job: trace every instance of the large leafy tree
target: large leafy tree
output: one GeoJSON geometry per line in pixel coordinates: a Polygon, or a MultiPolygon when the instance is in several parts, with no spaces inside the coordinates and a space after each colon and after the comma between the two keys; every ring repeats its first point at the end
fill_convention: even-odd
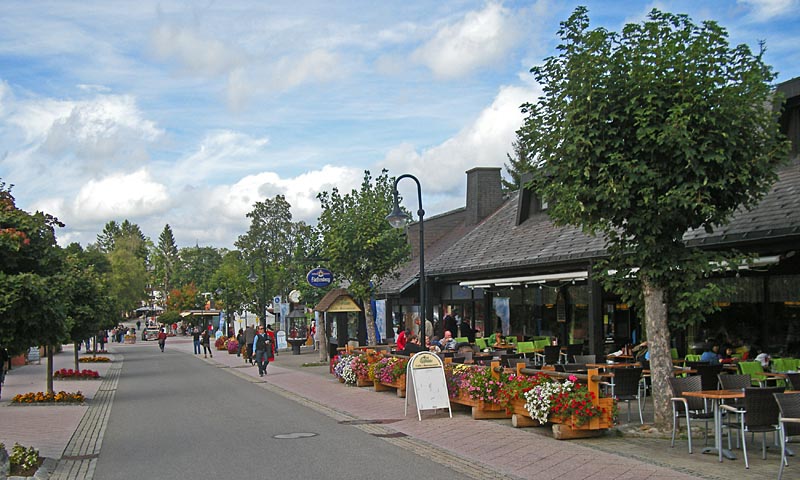
{"type": "MultiPolygon", "coordinates": [[[[251,222],[248,231],[237,239],[235,245],[242,253],[245,260],[251,267],[258,278],[254,292],[258,300],[259,317],[261,317],[273,293],[285,295],[292,284],[292,267],[298,243],[298,234],[303,231],[302,222],[292,222],[291,206],[281,194],[256,203],[247,215],[251,222]]],[[[266,321],[262,318],[262,324],[266,321]]]]}
{"type": "Polygon", "coordinates": [[[322,253],[340,281],[344,281],[350,293],[364,305],[367,322],[367,340],[370,345],[376,345],[374,314],[369,307],[373,289],[373,282],[389,275],[409,256],[410,249],[402,232],[391,227],[385,219],[393,204],[393,181],[384,169],[379,176],[373,179],[370,172],[366,170],[360,189],[343,195],[336,189],[318,194],[322,209],[317,226],[322,236],[322,253]]]}
{"type": "Polygon", "coordinates": [[[520,137],[524,134],[518,131],[517,134],[518,138],[512,144],[514,155],[507,154],[508,163],[505,163],[504,166],[510,178],[509,180],[503,179],[502,182],[503,188],[508,191],[512,191],[519,190],[522,186],[522,176],[526,173],[530,172],[534,169],[533,164],[528,151],[528,144],[520,137]]]}
{"type": "Polygon", "coordinates": [[[184,247],[179,250],[180,266],[175,272],[175,281],[174,285],[182,287],[191,283],[193,283],[201,293],[205,293],[213,291],[215,286],[211,280],[222,261],[222,255],[221,251],[213,247],[201,247],[197,245],[193,247],[184,247]]]}
{"type": "Polygon", "coordinates": [[[629,297],[641,296],[650,348],[656,424],[666,426],[670,417],[667,379],[672,373],[669,349],[668,306],[688,312],[710,303],[698,295],[707,286],[701,282],[711,260],[721,260],[717,254],[687,248],[682,239],[689,229],[703,228],[710,232],[727,221],[738,207],[751,207],[764,195],[775,178],[775,166],[787,157],[788,145],[779,134],[776,116],[769,107],[774,99],[769,83],[775,76],[762,59],[763,49],[755,54],[745,45],[729,46],[726,31],[712,20],[696,26],[688,17],[653,10],[642,23],[626,25],[620,34],[589,26],[587,10],[581,6],[561,25],[559,53],[531,70],[545,91],[536,103],[522,107],[527,114],[522,133],[541,170],[536,187],[550,203],[550,213],[558,223],[579,225],[588,233],[606,235],[609,258],[604,267],[613,267],[620,279],[635,273],[635,290],[629,297]]]}
{"type": "Polygon", "coordinates": [[[112,268],[112,272],[109,278],[111,293],[114,298],[118,314],[122,316],[140,306],[141,302],[147,298],[147,273],[145,260],[139,256],[142,243],[136,236],[129,236],[121,235],[116,239],[114,248],[109,254],[109,258],[112,268]]]}
{"type": "Polygon", "coordinates": [[[249,292],[253,287],[247,279],[249,268],[243,259],[240,251],[229,251],[224,254],[221,264],[212,277],[211,282],[215,287],[217,308],[224,311],[228,324],[232,324],[235,313],[243,313],[253,297],[249,292]]]}
{"type": "Polygon", "coordinates": [[[54,227],[63,226],[55,217],[39,212],[32,214],[17,208],[14,197],[4,183],[0,181],[0,345],[6,347],[13,354],[21,353],[31,346],[39,345],[47,347],[48,369],[48,390],[52,391],[52,346],[59,344],[66,337],[67,321],[65,306],[68,290],[65,286],[69,275],[65,275],[63,250],[56,245],[54,227]]]}

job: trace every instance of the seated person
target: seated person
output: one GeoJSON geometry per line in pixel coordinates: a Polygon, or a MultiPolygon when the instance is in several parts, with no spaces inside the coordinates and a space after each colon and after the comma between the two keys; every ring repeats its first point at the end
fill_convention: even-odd
{"type": "Polygon", "coordinates": [[[421,352],[427,350],[420,344],[419,337],[415,334],[410,334],[408,341],[406,343],[404,350],[402,350],[401,354],[410,356],[416,353],[421,352]]]}
{"type": "Polygon", "coordinates": [[[712,349],[708,349],[701,355],[700,360],[702,362],[707,362],[711,365],[719,364],[721,357],[719,353],[719,345],[713,343],[712,349]]]}
{"type": "Polygon", "coordinates": [[[764,352],[760,352],[755,358],[755,360],[761,363],[762,367],[765,372],[769,372],[770,370],[771,358],[769,354],[764,352]]]}
{"type": "Polygon", "coordinates": [[[489,336],[488,343],[493,346],[497,346],[502,344],[504,339],[503,340],[502,331],[498,329],[493,334],[489,336]]]}
{"type": "Polygon", "coordinates": [[[452,335],[450,331],[445,331],[444,336],[440,342],[441,346],[442,346],[442,350],[447,350],[454,351],[456,348],[456,342],[452,335]]]}
{"type": "Polygon", "coordinates": [[[405,346],[410,335],[410,330],[406,329],[399,333],[396,340],[397,350],[400,351],[404,350],[405,346]]]}
{"type": "Polygon", "coordinates": [[[734,363],[738,361],[738,359],[733,356],[735,354],[735,350],[731,346],[727,346],[729,347],[726,347],[725,352],[722,356],[720,363],[726,364],[730,363],[734,363]]]}
{"type": "Polygon", "coordinates": [[[440,341],[438,336],[434,336],[431,338],[426,336],[428,349],[432,352],[437,353],[441,352],[442,348],[440,341]]]}
{"type": "Polygon", "coordinates": [[[644,341],[633,348],[632,351],[634,354],[634,361],[639,362],[645,360],[649,361],[650,357],[649,353],[648,342],[644,341]]]}

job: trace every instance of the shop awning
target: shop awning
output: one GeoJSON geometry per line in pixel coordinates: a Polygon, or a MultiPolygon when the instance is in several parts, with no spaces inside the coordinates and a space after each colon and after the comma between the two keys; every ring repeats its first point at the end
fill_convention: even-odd
{"type": "Polygon", "coordinates": [[[458,282],[460,286],[474,288],[488,288],[492,286],[513,286],[531,284],[540,284],[559,281],[560,282],[579,281],[587,279],[588,275],[588,271],[573,271],[569,272],[524,276],[475,280],[458,282]]]}

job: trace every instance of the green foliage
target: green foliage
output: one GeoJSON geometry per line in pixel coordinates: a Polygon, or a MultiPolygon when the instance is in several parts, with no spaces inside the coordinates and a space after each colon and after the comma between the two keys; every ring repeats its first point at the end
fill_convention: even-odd
{"type": "Polygon", "coordinates": [[[517,131],[517,139],[512,144],[514,155],[513,157],[507,153],[508,163],[504,164],[506,171],[511,178],[511,180],[502,179],[503,188],[507,191],[514,191],[519,190],[522,185],[521,178],[523,174],[534,170],[532,162],[529,153],[527,145],[521,137],[521,132],[517,131]]]}
{"type": "Polygon", "coordinates": [[[180,322],[183,319],[180,315],[179,311],[173,310],[168,310],[162,314],[158,317],[158,321],[166,325],[171,325],[171,324],[180,322]]]}
{"type": "Polygon", "coordinates": [[[536,158],[540,173],[534,185],[549,201],[551,214],[558,223],[579,225],[589,234],[604,234],[608,240],[609,259],[601,266],[619,270],[614,283],[619,286],[632,267],[638,267],[637,278],[670,292],[670,306],[683,312],[707,308],[710,302],[702,294],[715,288],[702,281],[709,272],[709,261],[730,260],[730,256],[687,250],[682,238],[689,229],[703,228],[709,232],[728,221],[738,207],[752,207],[763,197],[775,178],[774,168],[787,158],[788,144],[779,133],[776,113],[768,108],[774,98],[769,83],[775,76],[762,59],[763,50],[754,55],[746,45],[729,46],[725,30],[713,21],[694,26],[687,16],[652,11],[643,23],[626,25],[620,35],[601,28],[589,29],[587,10],[580,6],[560,28],[560,53],[531,70],[545,91],[537,103],[524,106],[527,117],[520,134],[536,158]]]}
{"type": "Polygon", "coordinates": [[[142,300],[147,298],[146,290],[147,276],[145,261],[136,254],[141,244],[137,238],[133,237],[119,236],[116,241],[113,251],[109,255],[109,259],[112,266],[112,273],[109,278],[110,290],[116,304],[116,310],[120,313],[133,310],[139,306],[142,300]]]}
{"type": "MultiPolygon", "coordinates": [[[[9,457],[9,461],[12,467],[16,466],[22,469],[32,469],[38,467],[40,459],[38,450],[32,447],[24,447],[16,442],[12,448],[12,451],[9,457]]],[[[4,445],[0,444],[0,448],[5,448],[4,445]]]]}
{"type": "MultiPolygon", "coordinates": [[[[318,194],[322,209],[317,226],[322,238],[322,253],[339,282],[345,281],[350,293],[367,305],[372,291],[372,282],[389,275],[409,256],[410,248],[401,232],[391,227],[385,219],[393,204],[393,181],[384,170],[374,181],[369,171],[365,172],[360,190],[343,195],[336,189],[318,194]]],[[[375,343],[374,324],[369,318],[367,324],[370,345],[375,343]]]]}
{"type": "Polygon", "coordinates": [[[222,257],[220,250],[212,247],[186,247],[179,250],[180,266],[176,271],[174,285],[185,286],[193,282],[197,287],[200,292],[209,292],[213,291],[215,287],[211,280],[215,272],[221,263],[222,257]]]}
{"type": "Polygon", "coordinates": [[[174,281],[180,258],[171,227],[167,223],[159,236],[158,244],[152,251],[150,256],[153,267],[154,284],[158,286],[165,293],[169,292],[173,287],[174,281]]]}

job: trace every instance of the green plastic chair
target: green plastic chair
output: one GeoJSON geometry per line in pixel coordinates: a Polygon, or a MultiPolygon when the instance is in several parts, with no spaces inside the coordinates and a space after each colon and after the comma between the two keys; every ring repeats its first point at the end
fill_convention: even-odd
{"type": "Polygon", "coordinates": [[[469,341],[468,337],[455,337],[454,339],[456,343],[465,343],[463,342],[469,343],[469,341]]]}
{"type": "Polygon", "coordinates": [[[517,337],[514,335],[510,335],[506,337],[506,343],[510,344],[511,345],[517,345],[518,343],[517,337]]]}
{"type": "Polygon", "coordinates": [[[517,350],[516,348],[517,353],[521,353],[525,354],[529,353],[533,353],[535,350],[534,342],[530,341],[524,341],[522,342],[518,342],[517,345],[517,350]]]}
{"type": "Polygon", "coordinates": [[[534,350],[543,350],[545,346],[549,345],[550,341],[547,339],[541,339],[537,340],[533,341],[534,346],[534,350]]]}
{"type": "Polygon", "coordinates": [[[672,359],[676,359],[680,357],[678,357],[678,352],[677,348],[671,348],[671,351],[670,349],[672,359]]]}
{"type": "Polygon", "coordinates": [[[780,358],[772,358],[772,371],[777,372],[786,372],[793,369],[795,363],[793,358],[780,358]]]}
{"type": "Polygon", "coordinates": [[[475,341],[476,346],[481,350],[487,349],[488,347],[487,339],[483,338],[476,338],[475,341]]]}
{"type": "Polygon", "coordinates": [[[701,355],[695,354],[687,354],[685,358],[685,362],[694,362],[701,361],[701,355]]]}
{"type": "Polygon", "coordinates": [[[763,368],[760,362],[756,361],[745,361],[738,363],[740,371],[740,373],[745,374],[751,375],[751,381],[753,386],[761,386],[766,379],[766,377],[762,374],[764,373],[763,368]]]}

